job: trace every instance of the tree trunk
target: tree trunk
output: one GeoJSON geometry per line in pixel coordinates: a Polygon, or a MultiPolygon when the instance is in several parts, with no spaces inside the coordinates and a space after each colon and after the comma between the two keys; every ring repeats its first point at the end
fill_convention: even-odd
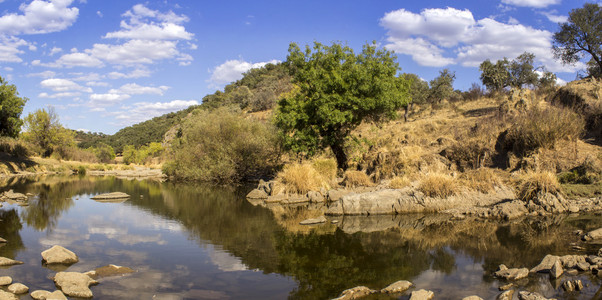
{"type": "Polygon", "coordinates": [[[347,162],[347,156],[343,148],[342,143],[336,143],[330,146],[334,154],[337,161],[337,167],[345,171],[348,167],[347,162]]]}
{"type": "Polygon", "coordinates": [[[404,118],[404,122],[407,122],[407,118],[409,113],[409,104],[405,106],[404,118]]]}

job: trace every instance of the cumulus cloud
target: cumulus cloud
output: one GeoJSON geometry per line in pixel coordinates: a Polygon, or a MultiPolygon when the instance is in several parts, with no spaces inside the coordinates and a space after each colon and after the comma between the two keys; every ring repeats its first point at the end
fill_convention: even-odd
{"type": "Polygon", "coordinates": [[[151,73],[148,69],[142,68],[137,68],[128,73],[114,72],[110,72],[107,76],[111,79],[121,79],[123,78],[128,79],[146,77],[150,77],[151,73]]]}
{"type": "Polygon", "coordinates": [[[51,0],[49,1],[35,0],[27,4],[23,3],[19,8],[22,14],[11,13],[3,15],[0,19],[0,33],[7,35],[32,34],[38,34],[62,31],[73,24],[77,18],[79,11],[77,7],[69,7],[73,1],[71,0],[51,0]]]}
{"type": "Polygon", "coordinates": [[[59,78],[53,78],[44,80],[39,84],[43,87],[51,90],[57,92],[80,91],[89,93],[93,92],[91,88],[82,86],[70,80],[59,78]]]}
{"type": "Polygon", "coordinates": [[[273,60],[266,62],[252,63],[241,60],[228,60],[214,69],[210,78],[210,82],[214,85],[221,85],[226,84],[240,79],[244,76],[242,74],[247,71],[254,68],[259,68],[264,66],[269,63],[275,64],[281,62],[277,60],[273,60]]]}
{"type": "Polygon", "coordinates": [[[141,86],[135,83],[129,83],[131,84],[126,84],[122,86],[118,89],[112,89],[107,93],[114,94],[126,94],[130,95],[151,94],[162,95],[170,87],[166,86],[155,87],[145,86],[141,86]]]}
{"type": "Polygon", "coordinates": [[[137,4],[132,9],[127,11],[124,16],[129,18],[129,21],[122,21],[120,25],[121,31],[106,33],[105,38],[143,39],[160,40],[188,40],[192,39],[194,35],[186,31],[185,27],[180,24],[188,21],[188,17],[181,15],[177,15],[172,12],[164,13],[146,8],[143,4],[137,4]]]}
{"type": "Polygon", "coordinates": [[[543,8],[551,5],[555,5],[560,4],[562,0],[502,0],[502,4],[503,3],[516,6],[527,7],[543,8]]]}
{"type": "Polygon", "coordinates": [[[568,16],[559,15],[557,11],[555,10],[551,10],[553,11],[549,11],[539,12],[543,15],[550,21],[554,23],[564,23],[568,21],[568,16]]]}
{"type": "Polygon", "coordinates": [[[124,94],[106,93],[104,94],[94,94],[90,95],[90,100],[89,105],[93,107],[102,106],[109,106],[130,98],[130,95],[124,94]]]}
{"type": "Polygon", "coordinates": [[[403,9],[389,12],[380,20],[380,24],[386,29],[388,34],[386,48],[401,54],[410,55],[419,65],[440,67],[455,64],[471,67],[477,66],[486,59],[497,60],[505,57],[514,58],[526,51],[536,55],[536,59],[550,70],[556,72],[572,72],[577,67],[564,66],[555,60],[551,51],[552,32],[537,29],[514,22],[505,23],[489,18],[475,20],[471,12],[448,7],[444,8],[426,9],[418,13],[413,13],[403,9]]]}
{"type": "Polygon", "coordinates": [[[49,94],[45,92],[38,94],[39,99],[40,98],[47,98],[54,99],[59,98],[57,99],[68,98],[73,98],[78,97],[82,94],[78,92],[66,92],[50,94],[49,94]]]}
{"type": "Polygon", "coordinates": [[[30,45],[26,41],[16,37],[8,37],[0,35],[0,62],[20,62],[24,61],[17,55],[24,53],[23,51],[18,48],[30,45]]]}
{"type": "Polygon", "coordinates": [[[190,106],[200,104],[195,100],[175,100],[168,102],[138,102],[129,107],[125,107],[123,111],[117,112],[113,114],[116,119],[119,120],[121,125],[129,125],[137,123],[168,113],[177,111],[188,108],[190,106]]]}
{"type": "Polygon", "coordinates": [[[50,50],[49,55],[52,56],[63,51],[62,48],[56,47],[54,47],[50,50]]]}
{"type": "Polygon", "coordinates": [[[52,71],[47,70],[47,71],[36,73],[31,73],[25,76],[29,77],[33,77],[50,78],[56,76],[56,73],[52,71]]]}

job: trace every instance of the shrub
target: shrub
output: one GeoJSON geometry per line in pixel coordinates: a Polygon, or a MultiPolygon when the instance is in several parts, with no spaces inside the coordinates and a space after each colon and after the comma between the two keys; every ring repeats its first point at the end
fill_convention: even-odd
{"type": "Polygon", "coordinates": [[[534,106],[526,112],[518,116],[514,122],[513,126],[507,131],[503,141],[503,146],[505,150],[509,150],[520,156],[525,156],[540,148],[553,149],[556,143],[563,139],[576,139],[580,137],[584,130],[584,121],[579,115],[567,109],[561,108],[551,107],[543,109],[534,106]]]}
{"type": "Polygon", "coordinates": [[[0,152],[3,152],[13,156],[22,157],[26,157],[30,154],[30,150],[28,149],[27,144],[20,140],[14,138],[6,137],[0,137],[0,152]]]}
{"type": "Polygon", "coordinates": [[[173,141],[171,154],[173,158],[173,162],[165,168],[168,175],[178,180],[192,180],[222,182],[230,182],[265,176],[273,172],[277,162],[279,152],[275,130],[271,125],[244,116],[239,110],[226,107],[221,107],[214,110],[196,109],[184,122],[182,128],[182,136],[173,141]]]}
{"type": "Polygon", "coordinates": [[[411,184],[411,181],[406,177],[395,177],[390,181],[389,186],[390,188],[397,189],[401,189],[411,184]]]}
{"type": "Polygon", "coordinates": [[[592,184],[599,181],[602,176],[602,169],[595,160],[588,156],[583,163],[567,172],[560,173],[558,176],[559,182],[565,184],[592,184]]]}
{"type": "Polygon", "coordinates": [[[419,190],[429,197],[436,197],[445,198],[456,194],[459,190],[458,184],[455,179],[451,176],[443,174],[435,173],[431,173],[424,176],[420,181],[419,190]]]}
{"type": "Polygon", "coordinates": [[[373,183],[368,175],[361,171],[360,171],[349,170],[344,173],[343,179],[343,183],[346,187],[351,188],[361,186],[371,186],[374,184],[373,183]]]}
{"type": "Polygon", "coordinates": [[[284,184],[286,192],[302,194],[306,194],[309,191],[319,191],[322,187],[327,188],[329,187],[328,182],[310,163],[294,163],[285,166],[281,172],[279,172],[276,179],[284,184]]]}
{"type": "Polygon", "coordinates": [[[86,173],[86,167],[82,165],[80,165],[77,170],[77,174],[80,175],[85,175],[86,173]]]}
{"type": "Polygon", "coordinates": [[[312,160],[312,164],[313,168],[326,180],[329,181],[333,180],[336,178],[337,170],[337,165],[336,160],[332,159],[333,158],[327,159],[318,159],[320,158],[312,160]]]}
{"type": "Polygon", "coordinates": [[[84,162],[95,163],[99,162],[99,160],[95,153],[90,150],[86,149],[81,149],[74,146],[69,146],[67,147],[57,147],[54,151],[51,156],[52,157],[59,160],[64,160],[79,161],[84,162]]]}
{"type": "Polygon", "coordinates": [[[531,172],[526,174],[520,179],[518,187],[518,196],[520,200],[527,201],[532,199],[539,193],[547,193],[558,194],[560,191],[560,185],[558,180],[555,174],[550,172],[531,172]]]}

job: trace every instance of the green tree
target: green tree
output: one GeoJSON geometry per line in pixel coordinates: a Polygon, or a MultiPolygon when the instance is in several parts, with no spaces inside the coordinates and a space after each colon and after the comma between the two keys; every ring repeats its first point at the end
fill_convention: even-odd
{"type": "Polygon", "coordinates": [[[409,95],[411,99],[405,107],[404,119],[406,122],[410,110],[411,111],[414,104],[422,104],[426,102],[429,95],[429,84],[425,80],[421,79],[418,75],[410,73],[405,73],[400,76],[405,80],[410,83],[409,95]]]}
{"type": "Polygon", "coordinates": [[[541,75],[538,80],[538,88],[543,91],[549,91],[554,89],[557,85],[557,76],[553,73],[548,71],[544,71],[541,75]]]}
{"type": "Polygon", "coordinates": [[[24,97],[20,98],[15,85],[10,85],[0,76],[0,136],[17,137],[21,129],[23,122],[20,118],[24,106],[28,99],[24,97]]]}
{"type": "Polygon", "coordinates": [[[525,52],[516,58],[510,61],[505,57],[499,60],[494,65],[489,59],[484,61],[480,66],[481,75],[480,78],[483,84],[492,92],[497,92],[502,90],[507,87],[521,88],[526,85],[532,85],[534,86],[538,84],[538,76],[535,71],[539,69],[534,66],[535,55],[529,52],[525,52]]]}
{"type": "Polygon", "coordinates": [[[49,107],[48,109],[39,109],[27,115],[24,120],[26,131],[24,135],[24,138],[40,148],[42,156],[47,157],[51,155],[55,148],[60,147],[74,146],[74,133],[71,131],[66,129],[60,124],[58,116],[53,108],[49,107]]]}
{"type": "Polygon", "coordinates": [[[396,77],[399,67],[392,52],[385,50],[378,50],[375,43],[365,45],[361,53],[357,54],[349,47],[336,43],[329,47],[315,41],[313,49],[307,45],[303,52],[295,42],[289,46],[289,53],[287,59],[296,88],[281,99],[275,117],[276,124],[282,132],[284,147],[298,153],[313,155],[319,150],[330,147],[336,157],[338,168],[347,169],[347,155],[345,149],[345,144],[352,130],[364,120],[376,121],[395,117],[398,109],[409,103],[409,83],[402,78],[396,77]]]}
{"type": "Polygon", "coordinates": [[[524,52],[511,62],[509,66],[510,79],[509,86],[516,88],[521,88],[525,85],[536,85],[538,80],[538,76],[535,72],[534,62],[535,56],[533,53],[524,52]]]}
{"type": "Polygon", "coordinates": [[[509,64],[510,64],[507,58],[499,60],[494,64],[488,59],[482,62],[479,68],[481,72],[480,78],[482,82],[487,88],[490,91],[494,92],[498,92],[504,89],[509,83],[510,79],[509,64]]]}
{"type": "Polygon", "coordinates": [[[451,71],[448,69],[444,69],[439,72],[439,76],[430,81],[430,91],[429,98],[433,101],[440,102],[444,99],[449,99],[454,94],[453,83],[455,79],[455,72],[451,71]]]}
{"type": "Polygon", "coordinates": [[[108,163],[115,159],[116,156],[113,148],[109,145],[102,142],[100,142],[93,149],[92,147],[92,151],[96,156],[100,162],[104,163],[108,163]]]}
{"type": "Polygon", "coordinates": [[[600,74],[602,69],[602,7],[596,3],[586,3],[583,8],[578,8],[571,10],[567,23],[561,23],[559,31],[554,34],[553,38],[554,42],[553,49],[555,56],[565,64],[574,64],[582,59],[585,54],[589,54],[597,67],[598,71],[589,74],[591,75],[600,74]]]}

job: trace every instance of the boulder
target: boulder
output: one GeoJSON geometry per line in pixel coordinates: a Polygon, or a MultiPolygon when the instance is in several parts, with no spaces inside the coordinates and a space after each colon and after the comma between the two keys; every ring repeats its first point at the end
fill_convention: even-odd
{"type": "Polygon", "coordinates": [[[1,276],[0,279],[0,286],[10,285],[12,282],[12,278],[9,276],[1,276]]]}
{"type": "Polygon", "coordinates": [[[561,264],[559,260],[556,260],[550,270],[550,276],[552,279],[556,279],[560,277],[563,273],[563,269],[561,264]]]}
{"type": "Polygon", "coordinates": [[[582,240],[587,241],[595,240],[599,240],[602,239],[602,228],[601,228],[594,230],[587,233],[582,237],[582,240]]]}
{"type": "Polygon", "coordinates": [[[54,245],[54,246],[46,250],[41,253],[43,260],[48,264],[70,264],[78,262],[79,260],[76,254],[69,250],[63,247],[58,245],[54,245]]]}
{"type": "Polygon", "coordinates": [[[513,283],[510,283],[503,285],[498,288],[501,291],[506,291],[514,287],[514,284],[513,283]]]}
{"type": "Polygon", "coordinates": [[[11,188],[11,190],[4,192],[1,197],[2,198],[6,200],[19,201],[24,201],[28,200],[28,198],[25,194],[19,193],[15,193],[11,188]]]}
{"type": "Polygon", "coordinates": [[[278,203],[288,199],[288,197],[286,194],[282,194],[281,192],[281,194],[270,196],[269,195],[267,199],[265,199],[266,204],[267,203],[278,203]]]}
{"type": "Polygon", "coordinates": [[[126,194],[128,193],[118,192],[111,192],[113,193],[109,193],[101,194],[91,197],[91,199],[96,200],[108,200],[119,199],[130,198],[130,195],[126,194]]]}
{"type": "Polygon", "coordinates": [[[475,295],[471,296],[470,296],[462,298],[462,300],[484,300],[480,297],[475,295]]]}
{"type": "Polygon", "coordinates": [[[500,268],[500,270],[494,273],[495,276],[499,278],[503,278],[507,280],[516,280],[524,278],[528,276],[530,271],[526,268],[516,268],[506,269],[500,268]]]}
{"type": "Polygon", "coordinates": [[[30,294],[31,297],[36,300],[67,300],[66,296],[59,290],[52,292],[52,293],[48,291],[42,290],[36,290],[30,294]]]}
{"type": "Polygon", "coordinates": [[[19,298],[14,294],[1,290],[0,291],[0,300],[19,300],[19,298]]]}
{"type": "Polygon", "coordinates": [[[568,280],[570,281],[566,281],[562,284],[562,288],[567,292],[571,292],[575,290],[575,288],[572,281],[568,280]]]}
{"type": "Polygon", "coordinates": [[[559,260],[558,256],[547,254],[544,258],[540,263],[540,264],[536,266],[529,271],[532,273],[538,273],[536,272],[548,273],[554,264],[555,262],[559,260]]]}
{"type": "Polygon", "coordinates": [[[7,239],[6,241],[5,239],[0,237],[0,243],[7,243],[7,239]]]}
{"type": "Polygon", "coordinates": [[[496,300],[512,300],[513,298],[514,290],[507,290],[499,294],[496,298],[496,300]]]}
{"type": "Polygon", "coordinates": [[[523,201],[517,200],[511,201],[503,202],[492,207],[490,211],[491,217],[499,219],[508,220],[515,219],[522,216],[526,215],[528,213],[528,209],[525,206],[523,201]]]}
{"type": "Polygon", "coordinates": [[[583,255],[565,255],[560,257],[560,262],[561,260],[562,265],[565,269],[569,269],[576,268],[579,263],[583,263],[587,261],[586,260],[587,256],[583,255]]]}
{"type": "Polygon", "coordinates": [[[135,272],[134,271],[134,270],[128,267],[119,266],[111,264],[110,265],[104,266],[97,268],[94,270],[84,273],[93,279],[95,279],[105,277],[115,276],[127,274],[135,272]]]}
{"type": "Polygon", "coordinates": [[[319,192],[315,191],[309,191],[306,196],[309,200],[310,202],[315,203],[320,203],[325,201],[325,199],[323,195],[319,192]]]}
{"type": "Polygon", "coordinates": [[[381,290],[381,293],[402,293],[409,289],[409,288],[414,285],[410,282],[405,280],[401,280],[391,284],[381,290]]]}
{"type": "Polygon", "coordinates": [[[519,300],[548,300],[548,298],[546,298],[540,294],[535,292],[521,291],[520,290],[518,297],[519,300]]]}
{"type": "Polygon", "coordinates": [[[590,265],[589,263],[585,262],[578,262],[576,266],[577,270],[582,271],[589,271],[591,266],[590,265]]]}
{"type": "Polygon", "coordinates": [[[55,283],[62,291],[66,295],[72,297],[76,297],[89,298],[93,297],[92,291],[88,287],[93,284],[97,284],[99,283],[88,276],[82,273],[74,272],[60,272],[55,275],[53,279],[55,283]]]}
{"type": "Polygon", "coordinates": [[[342,300],[357,299],[376,293],[377,291],[369,289],[368,287],[363,286],[360,286],[345,290],[340,294],[340,296],[332,300],[342,300]]]}
{"type": "Polygon", "coordinates": [[[422,290],[413,291],[410,296],[410,300],[430,300],[434,298],[434,292],[421,289],[422,290]]]}
{"type": "Polygon", "coordinates": [[[0,257],[0,266],[10,266],[19,264],[23,264],[23,262],[21,261],[14,260],[4,257],[0,257]]]}
{"type": "Polygon", "coordinates": [[[327,193],[327,197],[328,201],[333,202],[341,200],[343,197],[353,192],[350,191],[345,189],[335,189],[333,190],[329,190],[327,193]]]}
{"type": "Polygon", "coordinates": [[[255,189],[248,193],[246,197],[250,199],[266,199],[268,198],[268,194],[263,190],[257,189],[255,189]]]}
{"type": "Polygon", "coordinates": [[[542,210],[548,213],[563,213],[568,211],[568,206],[567,202],[561,194],[557,194],[538,192],[534,198],[528,201],[527,208],[531,211],[540,211],[542,210]]]}
{"type": "Polygon", "coordinates": [[[299,224],[302,225],[309,225],[325,223],[327,220],[324,216],[320,216],[320,217],[312,219],[308,219],[300,222],[299,224]]]}
{"type": "Polygon", "coordinates": [[[29,290],[29,288],[25,285],[21,283],[14,283],[10,285],[7,288],[8,291],[14,294],[23,294],[28,292],[29,290]]]}

